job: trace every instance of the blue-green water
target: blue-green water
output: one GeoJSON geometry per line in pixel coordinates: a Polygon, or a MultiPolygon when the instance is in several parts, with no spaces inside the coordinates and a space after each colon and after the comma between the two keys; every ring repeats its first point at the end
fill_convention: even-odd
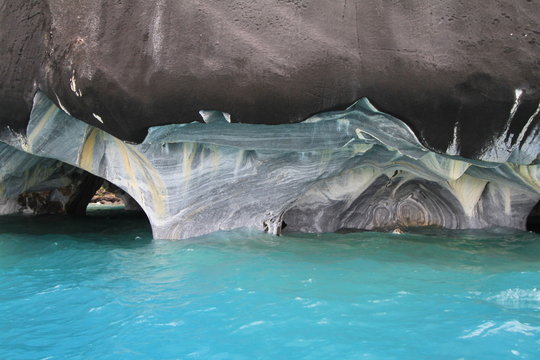
{"type": "Polygon", "coordinates": [[[118,215],[99,216],[95,213],[87,219],[0,217],[0,358],[9,359],[540,359],[540,235],[522,232],[443,232],[434,230],[416,234],[398,235],[372,233],[272,236],[244,231],[220,233],[187,241],[153,241],[145,219],[118,215]]]}

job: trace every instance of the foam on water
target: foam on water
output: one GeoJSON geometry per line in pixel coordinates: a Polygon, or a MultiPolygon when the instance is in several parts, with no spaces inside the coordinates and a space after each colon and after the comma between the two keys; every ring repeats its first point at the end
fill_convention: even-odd
{"type": "Polygon", "coordinates": [[[144,219],[110,214],[96,218],[96,214],[86,219],[3,217],[0,221],[0,352],[5,359],[428,359],[534,359],[540,357],[540,237],[535,234],[497,230],[486,232],[425,230],[403,235],[371,233],[272,236],[248,231],[222,232],[199,238],[176,242],[152,240],[144,219]]]}
{"type": "Polygon", "coordinates": [[[492,296],[488,298],[489,301],[493,301],[498,304],[502,306],[513,308],[523,308],[540,309],[540,292],[537,288],[529,289],[522,289],[516,288],[514,289],[508,289],[503,291],[496,295],[492,296]]]}

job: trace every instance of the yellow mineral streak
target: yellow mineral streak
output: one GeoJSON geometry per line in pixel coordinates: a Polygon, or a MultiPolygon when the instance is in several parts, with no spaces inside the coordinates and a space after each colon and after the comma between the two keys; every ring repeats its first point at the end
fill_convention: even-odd
{"type": "Polygon", "coordinates": [[[33,127],[31,132],[27,135],[27,141],[30,146],[30,150],[34,152],[33,143],[34,141],[43,129],[49,120],[52,115],[56,113],[56,112],[60,110],[55,106],[50,106],[46,113],[40,118],[37,124],[33,127]]]}
{"type": "Polygon", "coordinates": [[[93,168],[94,150],[96,142],[97,135],[99,134],[100,130],[92,127],[91,126],[86,138],[81,149],[78,161],[78,166],[83,169],[92,173],[96,173],[93,168]]]}
{"type": "Polygon", "coordinates": [[[197,146],[195,143],[191,143],[185,142],[187,143],[183,143],[183,147],[182,154],[183,152],[182,173],[182,177],[186,184],[190,181],[192,173],[192,163],[195,156],[197,146]]]}
{"type": "Polygon", "coordinates": [[[455,180],[449,180],[448,183],[455,196],[461,204],[467,216],[473,216],[475,208],[483,192],[485,187],[488,182],[487,181],[472,177],[464,173],[459,179],[455,180]]]}
{"type": "Polygon", "coordinates": [[[165,199],[167,196],[167,189],[154,165],[134,146],[121,142],[129,153],[130,158],[135,161],[139,170],[144,172],[144,182],[148,187],[149,192],[151,195],[154,212],[160,217],[166,216],[166,206],[165,199]]]}
{"type": "Polygon", "coordinates": [[[148,208],[152,209],[153,213],[147,213],[149,216],[155,214],[159,217],[165,216],[166,210],[164,201],[164,197],[156,186],[155,180],[160,180],[151,163],[131,145],[125,143],[115,137],[109,136],[113,141],[114,147],[117,151],[128,180],[126,184],[128,188],[128,192],[132,197],[138,201],[143,208],[148,208]],[[151,204],[148,204],[146,199],[140,185],[146,185],[151,199],[151,204]],[[155,177],[146,175],[148,170],[155,175],[155,177]],[[137,178],[136,170],[142,175],[137,178]]]}

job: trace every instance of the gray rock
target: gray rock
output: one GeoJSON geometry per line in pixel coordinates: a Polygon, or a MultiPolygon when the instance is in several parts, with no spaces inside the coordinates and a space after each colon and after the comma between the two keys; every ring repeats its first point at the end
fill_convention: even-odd
{"type": "MultiPolygon", "coordinates": [[[[301,123],[279,125],[229,124],[225,115],[215,121],[154,127],[140,145],[128,144],[101,130],[88,125],[66,114],[41,92],[35,96],[30,122],[25,136],[9,130],[0,135],[6,149],[22,154],[32,154],[40,162],[65,163],[103,178],[127,192],[147,214],[156,238],[181,239],[220,230],[248,227],[279,234],[286,224],[286,230],[312,232],[336,231],[342,228],[378,229],[387,227],[438,226],[449,228],[478,228],[501,226],[524,229],[526,216],[540,198],[539,142],[526,137],[522,147],[502,142],[496,151],[488,151],[485,160],[472,160],[433,152],[424,147],[409,128],[398,119],[375,109],[365,98],[346,110],[319,114],[301,123]]],[[[538,129],[534,127],[530,136],[537,140],[538,129]]],[[[16,188],[5,193],[16,193],[16,188]]]]}

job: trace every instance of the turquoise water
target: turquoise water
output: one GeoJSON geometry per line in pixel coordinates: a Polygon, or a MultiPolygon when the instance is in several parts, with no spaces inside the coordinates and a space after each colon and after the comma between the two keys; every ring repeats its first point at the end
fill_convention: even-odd
{"type": "Polygon", "coordinates": [[[95,212],[89,218],[76,220],[53,217],[0,217],[0,359],[11,359],[536,359],[540,358],[540,235],[496,230],[489,232],[445,232],[430,230],[415,234],[399,235],[375,233],[269,236],[256,232],[240,231],[220,233],[187,241],[154,241],[145,219],[117,213],[95,212]]]}

